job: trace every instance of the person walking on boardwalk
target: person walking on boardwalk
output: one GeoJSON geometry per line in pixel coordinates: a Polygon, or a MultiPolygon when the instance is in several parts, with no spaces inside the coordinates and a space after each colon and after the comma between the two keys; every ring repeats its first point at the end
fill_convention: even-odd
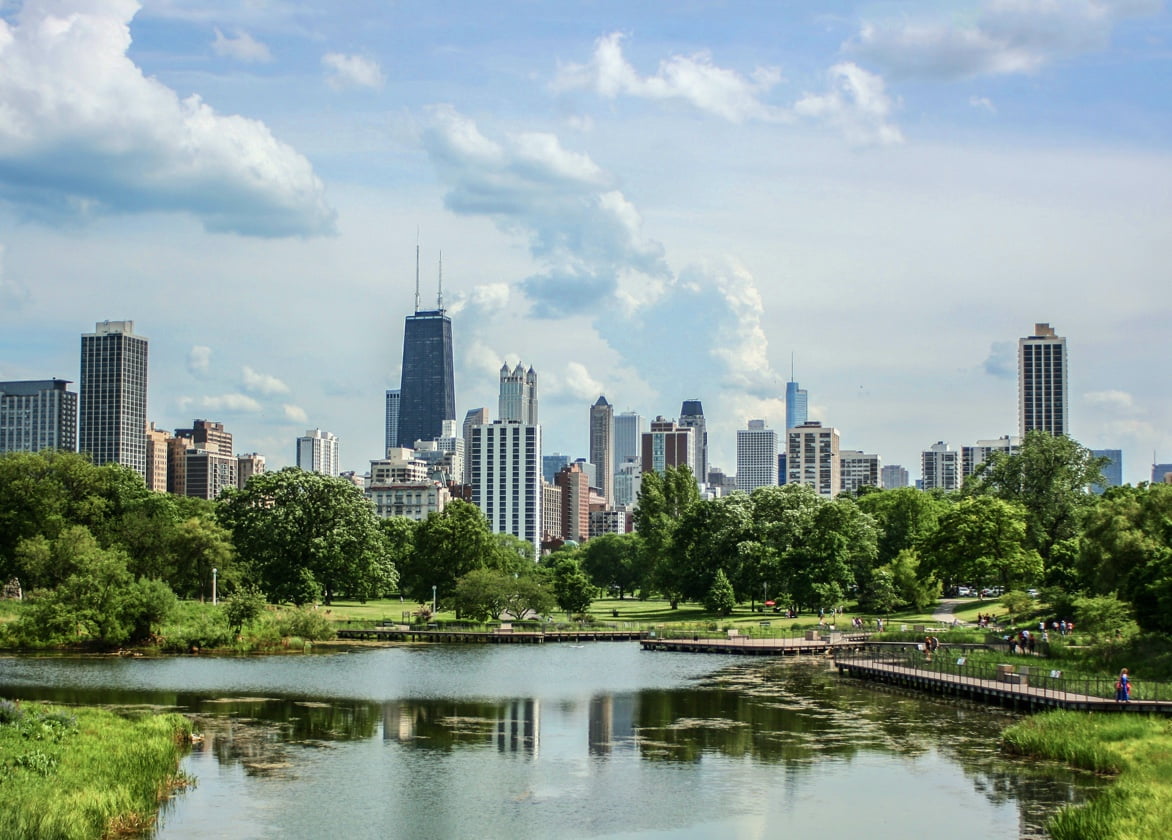
{"type": "Polygon", "coordinates": [[[1130,682],[1127,668],[1123,668],[1116,684],[1116,702],[1130,702],[1130,682]]]}

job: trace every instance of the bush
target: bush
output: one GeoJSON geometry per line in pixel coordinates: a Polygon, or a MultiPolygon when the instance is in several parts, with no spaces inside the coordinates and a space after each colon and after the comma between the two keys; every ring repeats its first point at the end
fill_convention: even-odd
{"type": "Polygon", "coordinates": [[[304,639],[315,640],[330,639],[334,637],[334,630],[333,623],[319,612],[311,608],[300,608],[287,610],[277,613],[276,624],[281,637],[300,637],[304,639]]]}

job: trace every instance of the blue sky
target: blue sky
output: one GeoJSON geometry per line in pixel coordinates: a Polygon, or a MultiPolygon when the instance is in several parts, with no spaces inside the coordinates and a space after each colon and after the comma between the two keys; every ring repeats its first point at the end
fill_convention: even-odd
{"type": "Polygon", "coordinates": [[[398,384],[403,318],[412,310],[417,230],[422,252],[425,305],[433,301],[440,252],[457,353],[457,412],[495,403],[501,361],[537,368],[547,452],[586,454],[588,407],[601,392],[620,410],[675,417],[684,398],[700,398],[709,417],[711,463],[735,471],[735,430],[755,417],[780,430],[792,353],[814,417],[840,429],[843,447],[875,452],[918,473],[919,452],[940,439],[957,446],[1016,432],[1015,340],[1045,320],[1069,340],[1072,434],[1092,448],[1123,448],[1126,480],[1145,480],[1153,457],[1172,462],[1172,400],[1164,373],[1172,352],[1168,253],[1172,216],[1172,21],[1163,3],[1143,0],[1003,0],[868,3],[654,2],[368,3],[0,0],[0,378],[77,378],[79,337],[101,319],[131,319],[151,343],[150,418],[172,430],[200,417],[224,421],[240,451],[262,451],[274,467],[292,462],[296,435],[318,426],[341,436],[343,467],[363,471],[381,452],[383,391],[398,384]]]}

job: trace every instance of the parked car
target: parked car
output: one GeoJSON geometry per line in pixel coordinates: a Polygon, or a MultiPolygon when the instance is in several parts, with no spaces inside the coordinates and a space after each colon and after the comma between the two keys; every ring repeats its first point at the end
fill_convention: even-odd
{"type": "Polygon", "coordinates": [[[975,593],[971,587],[967,586],[958,586],[957,589],[957,597],[973,597],[975,593]]]}

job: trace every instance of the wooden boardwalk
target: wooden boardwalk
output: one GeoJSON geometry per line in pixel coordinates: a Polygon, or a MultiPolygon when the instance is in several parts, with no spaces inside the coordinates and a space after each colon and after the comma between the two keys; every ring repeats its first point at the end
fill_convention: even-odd
{"type": "Polygon", "coordinates": [[[647,635],[643,631],[598,630],[554,631],[539,632],[529,631],[463,631],[402,627],[375,627],[371,628],[346,628],[335,631],[338,639],[398,642],[456,643],[465,644],[542,644],[548,642],[635,641],[647,635]]]}
{"type": "Polygon", "coordinates": [[[722,638],[705,638],[701,637],[664,639],[658,638],[645,638],[640,641],[643,650],[697,653],[710,653],[758,656],[807,655],[825,655],[839,649],[856,650],[862,648],[867,640],[865,635],[843,634],[822,639],[782,638],[760,638],[741,636],[722,638]]]}
{"type": "Polygon", "coordinates": [[[865,658],[849,658],[835,661],[840,674],[898,685],[950,696],[954,696],[1026,710],[1059,709],[1123,713],[1139,713],[1172,715],[1172,701],[1152,701],[1134,700],[1128,703],[1118,703],[1114,700],[1052,688],[1016,684],[995,680],[943,673],[865,658]]]}

